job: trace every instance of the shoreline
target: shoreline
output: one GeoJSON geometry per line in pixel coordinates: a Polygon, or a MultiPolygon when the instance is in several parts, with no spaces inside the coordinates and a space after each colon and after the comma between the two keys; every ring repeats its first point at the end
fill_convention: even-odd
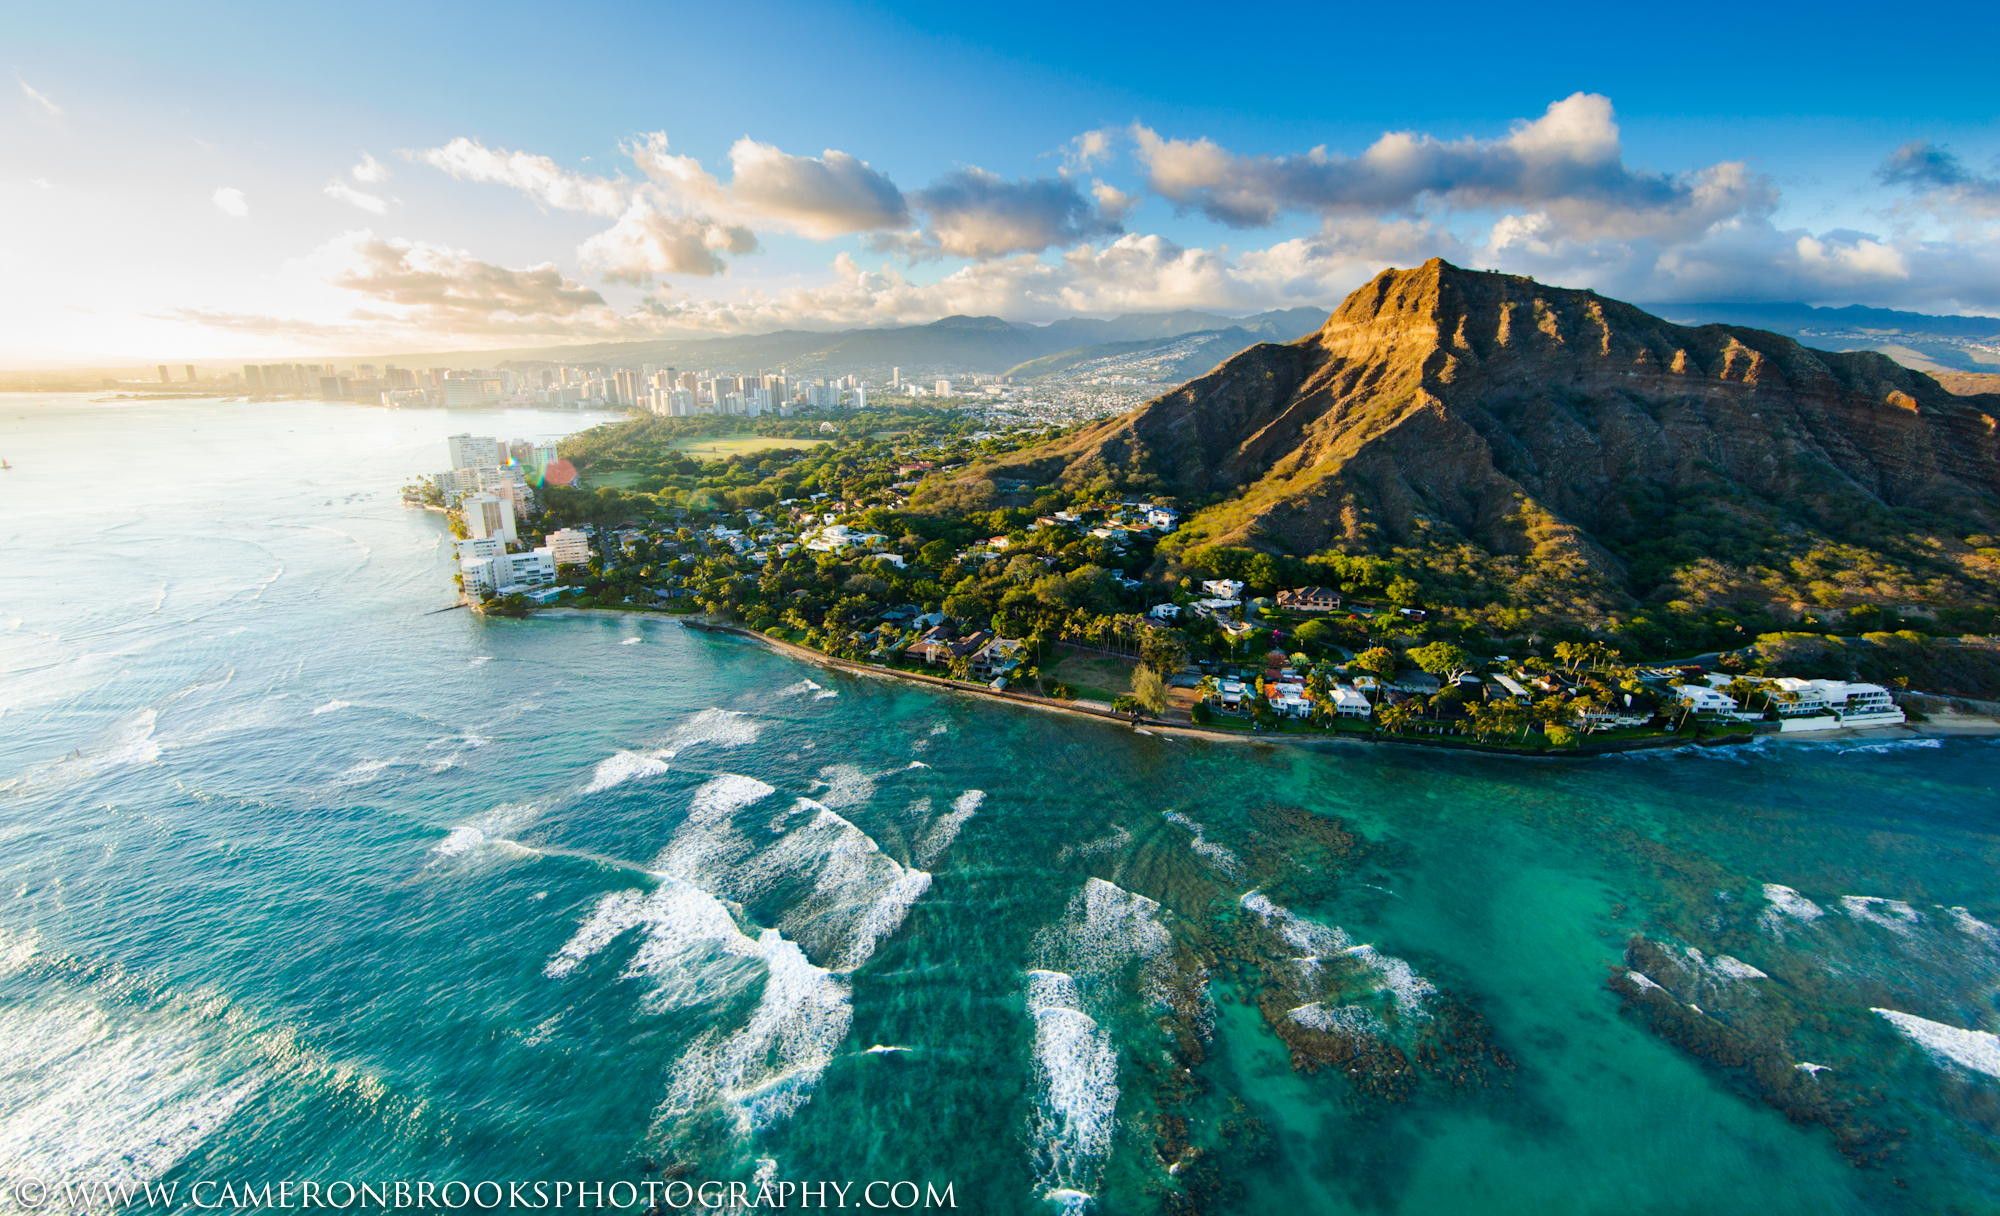
{"type": "Polygon", "coordinates": [[[1107,708],[1030,693],[997,690],[944,677],[846,659],[700,614],[676,614],[649,608],[628,609],[563,605],[536,609],[526,617],[597,616],[668,618],[693,631],[741,638],[798,661],[867,678],[903,681],[1049,713],[1069,715],[1125,728],[1135,734],[1168,735],[1213,742],[1322,748],[1344,746],[1395,746],[1535,761],[1574,761],[1641,752],[1753,746],[1765,743],[1864,742],[1875,740],[2000,737],[2000,717],[1951,711],[1929,713],[1923,722],[1786,733],[1773,731],[1705,740],[1651,737],[1563,751],[1527,751],[1455,739],[1394,736],[1327,731],[1313,735],[1216,729],[1118,713],[1107,708]]]}
{"type": "MultiPolygon", "coordinates": [[[[1466,741],[1328,732],[1307,736],[1284,733],[1222,730],[1128,715],[1037,694],[995,690],[937,676],[844,659],[740,626],[694,615],[675,617],[687,629],[743,638],[800,661],[861,676],[906,681],[1057,714],[1066,714],[1124,727],[1135,733],[1172,735],[1209,741],[1310,747],[1387,745],[1533,760],[1577,760],[1646,751],[1748,746],[1767,740],[1784,743],[1909,738],[1976,737],[2000,735],[2000,719],[1964,714],[1936,715],[1926,722],[1786,734],[1771,732],[1707,740],[1664,737],[1631,740],[1609,746],[1553,752],[1533,752],[1466,741]]],[[[565,611],[589,613],[607,610],[574,607],[565,611]]]]}

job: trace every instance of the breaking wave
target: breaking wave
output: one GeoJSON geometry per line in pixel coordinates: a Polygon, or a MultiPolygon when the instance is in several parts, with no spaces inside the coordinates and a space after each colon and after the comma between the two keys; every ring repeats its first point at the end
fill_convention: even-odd
{"type": "Polygon", "coordinates": [[[1843,910],[1854,919],[1879,926],[1901,934],[1908,934],[1922,919],[1921,915],[1907,902],[1883,897],[1850,895],[1841,897],[1840,902],[1843,910]]]}
{"type": "Polygon", "coordinates": [[[1241,860],[1233,850],[1209,840],[1206,836],[1206,829],[1203,824],[1180,812],[1171,810],[1163,812],[1163,818],[1189,832],[1192,838],[1191,849],[1224,874],[1233,877],[1241,872],[1241,860]]]}
{"type": "Polygon", "coordinates": [[[1034,1022],[1034,1064],[1039,1091],[1034,1129],[1036,1174],[1046,1196],[1076,1211],[1086,1206],[1102,1160],[1111,1145],[1119,1093],[1117,1051],[1109,1035],[1081,1008],[1082,1000],[1075,978],[1065,972],[1040,969],[1028,973],[1027,1009],[1034,1022]]]}
{"type": "Polygon", "coordinates": [[[933,822],[914,852],[919,865],[931,866],[952,846],[965,823],[978,813],[985,799],[984,791],[973,789],[961,793],[953,802],[950,810],[933,822]]]}
{"type": "Polygon", "coordinates": [[[1961,1028],[1890,1009],[1875,1007],[1872,1011],[1884,1018],[1935,1058],[1990,1077],[2000,1078],[2000,1036],[1981,1030],[1961,1028]]]}

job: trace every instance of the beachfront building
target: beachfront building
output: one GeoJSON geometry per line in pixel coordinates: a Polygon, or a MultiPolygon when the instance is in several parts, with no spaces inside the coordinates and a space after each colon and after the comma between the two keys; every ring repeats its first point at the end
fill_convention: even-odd
{"type": "Polygon", "coordinates": [[[513,544],[518,540],[514,504],[507,499],[491,494],[480,493],[462,499],[461,508],[468,534],[473,539],[497,538],[505,544],[513,544]]]}
{"type": "Polygon", "coordinates": [[[1692,713],[1702,716],[1735,716],[1739,711],[1739,706],[1734,699],[1716,689],[1707,686],[1683,683],[1672,686],[1678,701],[1692,713]]]}
{"type": "Polygon", "coordinates": [[[1332,686],[1329,696],[1331,707],[1336,716],[1365,720],[1372,716],[1372,706],[1367,697],[1358,689],[1344,684],[1332,686]]]}
{"type": "Polygon", "coordinates": [[[565,528],[550,532],[547,537],[547,544],[556,566],[588,566],[592,556],[588,534],[582,530],[565,528]]]}
{"type": "Polygon", "coordinates": [[[506,553],[476,558],[461,564],[467,593],[500,595],[519,594],[555,582],[556,571],[552,553],[546,546],[524,552],[506,553]]]}

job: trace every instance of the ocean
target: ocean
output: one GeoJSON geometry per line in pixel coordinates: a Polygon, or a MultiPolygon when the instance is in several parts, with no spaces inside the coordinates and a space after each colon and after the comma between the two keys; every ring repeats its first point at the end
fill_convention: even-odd
{"type": "Polygon", "coordinates": [[[0,396],[0,666],[0,1176],[137,1181],[825,1180],[916,1183],[973,1212],[1802,1213],[2000,1212],[2000,748],[1987,739],[1860,739],[1551,763],[1362,746],[1315,750],[1159,736],[807,665],[660,617],[557,612],[506,622],[455,611],[443,520],[399,505],[400,485],[443,464],[447,433],[547,438],[599,421],[595,414],[0,396]]]}

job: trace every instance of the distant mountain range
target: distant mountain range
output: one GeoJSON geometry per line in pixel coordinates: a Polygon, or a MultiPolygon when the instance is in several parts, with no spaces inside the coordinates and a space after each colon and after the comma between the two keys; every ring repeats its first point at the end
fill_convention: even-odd
{"type": "Polygon", "coordinates": [[[2000,372],[2000,318],[1977,316],[1943,316],[1860,306],[1820,307],[1797,303],[1745,303],[1714,302],[1647,305],[1658,316],[1683,324],[1723,324],[1756,328],[1795,338],[1824,350],[1876,350],[1906,365],[1923,371],[2000,372]]]}
{"type": "MultiPolygon", "coordinates": [[[[555,363],[651,364],[694,369],[824,371],[859,372],[881,381],[897,366],[910,378],[965,372],[997,374],[1056,355],[1080,361],[1122,349],[1133,353],[1173,343],[1193,333],[1220,335],[1203,347],[1214,353],[1195,372],[1257,341],[1288,341],[1315,328],[1324,315],[1318,309],[1294,308],[1238,317],[1192,311],[1122,315],[1106,319],[1076,318],[1036,326],[989,316],[952,316],[922,325],[823,332],[791,330],[762,334],[444,353],[420,353],[374,357],[403,365],[461,367],[555,363]]],[[[1177,373],[1166,379],[1178,380],[1193,372],[1177,373]]]]}
{"type": "Polygon", "coordinates": [[[1316,332],[1290,343],[1254,345],[1199,378],[1132,411],[923,487],[912,506],[947,513],[1032,498],[1044,486],[1085,493],[1170,495],[1192,510],[1170,549],[1229,544],[1296,556],[1326,551],[1418,554],[1427,569],[1452,572],[1477,604],[1511,599],[1535,612],[1603,620],[1645,604],[1753,604],[1783,612],[1792,601],[1984,605],[2000,604],[2000,396],[1953,396],[1932,379],[1873,352],[1825,353],[1762,330],[1716,325],[1685,328],[1598,294],[1433,262],[1383,274],[1350,296],[1316,332]]]}

